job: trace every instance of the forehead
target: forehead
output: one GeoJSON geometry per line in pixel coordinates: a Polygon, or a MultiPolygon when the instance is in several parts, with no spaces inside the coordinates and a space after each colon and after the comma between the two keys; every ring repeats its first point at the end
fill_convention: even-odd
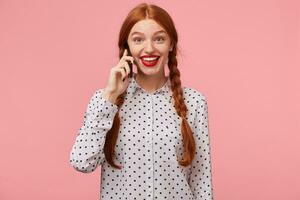
{"type": "Polygon", "coordinates": [[[136,23],[132,28],[130,32],[130,35],[135,34],[133,33],[138,32],[146,34],[150,34],[150,35],[155,33],[155,32],[163,30],[166,34],[166,32],[163,27],[158,24],[155,20],[149,19],[144,19],[146,20],[141,20],[136,23]]]}

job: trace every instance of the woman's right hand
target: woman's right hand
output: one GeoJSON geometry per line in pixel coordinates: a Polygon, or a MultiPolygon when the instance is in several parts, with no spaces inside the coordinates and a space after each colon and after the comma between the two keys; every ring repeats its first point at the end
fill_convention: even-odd
{"type": "Polygon", "coordinates": [[[103,95],[103,97],[113,103],[115,103],[116,100],[118,96],[124,92],[128,86],[129,82],[129,80],[128,76],[130,72],[130,68],[128,63],[127,61],[131,62],[132,63],[134,62],[134,58],[132,56],[128,56],[127,48],[126,50],[125,48],[123,55],[119,61],[119,62],[115,67],[111,68],[109,77],[107,85],[104,90],[103,95]],[[122,80],[125,79],[124,81],[122,80]]]}

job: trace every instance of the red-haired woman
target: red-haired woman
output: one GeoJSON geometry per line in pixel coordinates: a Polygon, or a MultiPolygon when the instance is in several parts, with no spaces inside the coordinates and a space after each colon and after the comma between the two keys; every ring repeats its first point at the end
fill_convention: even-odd
{"type": "Polygon", "coordinates": [[[141,3],[130,11],[122,25],[119,35],[119,63],[110,70],[107,86],[96,90],[91,97],[84,116],[84,122],[78,133],[70,154],[70,163],[76,170],[86,173],[93,172],[100,164],[101,168],[101,200],[139,199],[209,200],[213,199],[208,121],[208,109],[206,97],[200,92],[192,88],[182,86],[176,57],[178,37],[173,21],[167,12],[162,8],[152,4],[141,3]],[[169,75],[165,77],[165,68],[167,64],[169,71],[169,75]],[[136,66],[137,73],[133,72],[132,66],[136,66]]]}

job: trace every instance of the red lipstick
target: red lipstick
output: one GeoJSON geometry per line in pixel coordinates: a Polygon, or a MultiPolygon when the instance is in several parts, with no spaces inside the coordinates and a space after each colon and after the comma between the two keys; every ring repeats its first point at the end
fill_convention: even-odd
{"type": "Polygon", "coordinates": [[[149,67],[154,67],[157,63],[160,57],[161,56],[151,55],[145,55],[139,58],[141,59],[141,60],[144,65],[144,66],[149,67]]]}

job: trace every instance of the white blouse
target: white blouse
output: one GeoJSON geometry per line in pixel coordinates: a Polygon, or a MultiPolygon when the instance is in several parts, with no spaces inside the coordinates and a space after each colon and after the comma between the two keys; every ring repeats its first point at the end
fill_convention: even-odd
{"type": "Polygon", "coordinates": [[[178,160],[182,160],[183,150],[180,124],[181,120],[175,111],[173,104],[172,93],[169,76],[167,82],[159,89],[150,93],[143,89],[135,80],[136,72],[133,78],[129,78],[129,85],[127,89],[124,103],[119,110],[120,122],[120,127],[116,145],[114,162],[123,168],[119,170],[111,167],[106,161],[103,149],[107,132],[111,129],[114,117],[118,110],[118,106],[102,97],[103,88],[97,89],[91,97],[85,113],[83,123],[77,134],[76,139],[70,153],[70,164],[78,171],[85,173],[93,172],[100,164],[101,168],[101,187],[100,192],[101,200],[135,200],[149,199],[196,200],[213,200],[213,194],[208,121],[208,108],[206,98],[201,92],[191,88],[183,87],[184,100],[188,110],[187,119],[193,132],[196,145],[196,154],[191,165],[184,167],[178,164],[178,160]]]}

